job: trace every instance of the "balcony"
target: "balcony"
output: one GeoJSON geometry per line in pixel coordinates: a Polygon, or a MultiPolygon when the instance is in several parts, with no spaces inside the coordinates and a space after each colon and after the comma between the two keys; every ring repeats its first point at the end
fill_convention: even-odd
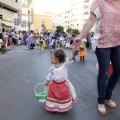
{"type": "Polygon", "coordinates": [[[88,11],[84,11],[84,15],[88,15],[90,13],[88,11]]]}
{"type": "Polygon", "coordinates": [[[89,0],[84,0],[84,2],[89,2],[89,0]]]}
{"type": "Polygon", "coordinates": [[[9,9],[15,12],[20,12],[22,8],[21,5],[21,0],[13,1],[15,0],[0,0],[0,6],[2,6],[6,8],[7,9],[9,9]]]}

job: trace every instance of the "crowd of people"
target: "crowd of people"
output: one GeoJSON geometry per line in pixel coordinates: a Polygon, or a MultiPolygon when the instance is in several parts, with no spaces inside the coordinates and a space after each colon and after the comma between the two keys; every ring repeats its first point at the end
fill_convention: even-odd
{"type": "MultiPolygon", "coordinates": [[[[20,32],[22,31],[17,32],[13,30],[5,30],[5,28],[2,28],[2,31],[0,28],[0,51],[1,53],[5,53],[10,50],[15,46],[24,45],[26,45],[27,49],[34,49],[35,46],[38,46],[39,52],[45,53],[44,52],[45,48],[49,47],[50,49],[51,47],[52,51],[56,49],[57,48],[69,48],[70,46],[74,41],[74,38],[78,35],[69,33],[67,34],[61,34],[56,32],[54,33],[46,32],[36,33],[32,30],[29,32],[24,32],[26,31],[20,32]]],[[[85,46],[81,49],[79,46],[77,49],[75,49],[73,53],[74,53],[73,60],[76,60],[75,56],[77,55],[80,56],[80,61],[84,61],[85,60],[84,58],[87,54],[87,52],[86,47],[91,49],[91,42],[93,35],[93,33],[91,32],[86,35],[82,43],[85,46]]]]}

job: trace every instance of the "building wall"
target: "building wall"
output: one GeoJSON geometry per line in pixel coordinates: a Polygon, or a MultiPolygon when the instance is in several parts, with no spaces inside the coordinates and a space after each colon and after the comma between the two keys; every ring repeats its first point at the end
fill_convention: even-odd
{"type": "Polygon", "coordinates": [[[20,18],[21,25],[20,23],[19,31],[28,31],[29,30],[28,25],[28,20],[29,22],[28,18],[29,20],[28,14],[28,10],[30,10],[30,30],[34,30],[34,25],[33,24],[34,20],[33,22],[34,16],[33,18],[34,14],[33,4],[30,5],[28,9],[28,6],[26,2],[22,2],[22,12],[18,14],[20,14],[19,18],[20,18]]]}
{"type": "Polygon", "coordinates": [[[79,29],[79,31],[81,31],[83,26],[83,13],[84,1],[83,0],[79,0],[78,2],[78,0],[74,0],[72,4],[71,5],[71,11],[72,9],[71,13],[72,23],[74,29],[77,28],[75,29],[79,29]]]}
{"type": "Polygon", "coordinates": [[[57,15],[56,16],[56,26],[61,25],[63,26],[65,31],[69,28],[78,29],[79,29],[80,32],[83,26],[83,16],[84,8],[83,10],[84,2],[83,0],[79,0],[78,2],[78,0],[74,0],[71,4],[70,8],[66,11],[64,11],[64,12],[57,15]]]}
{"type": "Polygon", "coordinates": [[[19,15],[18,12],[21,11],[21,0],[17,0],[18,2],[13,1],[15,0],[0,0],[0,14],[4,15],[3,16],[2,20],[1,18],[0,21],[0,28],[4,28],[3,27],[7,29],[16,29],[17,31],[17,28],[14,24],[14,19],[19,17],[17,16],[19,15]]]}
{"type": "Polygon", "coordinates": [[[21,11],[21,8],[22,0],[0,0],[0,5],[2,5],[12,10],[17,11],[21,11]],[[16,3],[16,1],[17,1],[17,2],[16,3]]]}
{"type": "Polygon", "coordinates": [[[42,31],[42,25],[43,23],[46,28],[46,30],[50,30],[53,31],[53,17],[51,13],[45,13],[43,14],[34,14],[34,30],[35,32],[39,32],[42,31]]]}
{"type": "MultiPolygon", "coordinates": [[[[85,23],[89,17],[90,13],[90,7],[93,1],[94,0],[73,0],[69,9],[68,10],[63,12],[56,15],[55,24],[55,26],[62,25],[64,27],[65,31],[69,28],[78,29],[80,31],[81,31],[85,23]],[[87,11],[87,15],[86,13],[87,11]]],[[[91,30],[91,31],[94,30],[94,26],[91,30]]]]}

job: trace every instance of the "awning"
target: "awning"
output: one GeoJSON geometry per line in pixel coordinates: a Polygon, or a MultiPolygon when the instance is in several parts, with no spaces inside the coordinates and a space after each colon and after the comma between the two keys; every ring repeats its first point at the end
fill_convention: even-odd
{"type": "Polygon", "coordinates": [[[9,22],[1,20],[1,22],[0,20],[1,24],[5,24],[3,25],[8,26],[15,27],[15,26],[13,22],[9,22]]]}

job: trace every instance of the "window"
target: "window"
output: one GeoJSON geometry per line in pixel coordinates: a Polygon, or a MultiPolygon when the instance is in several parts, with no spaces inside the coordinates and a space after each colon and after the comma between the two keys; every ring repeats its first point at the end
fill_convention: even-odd
{"type": "Polygon", "coordinates": [[[89,12],[87,11],[85,11],[84,14],[85,15],[89,14],[89,12]]]}
{"type": "Polygon", "coordinates": [[[87,19],[84,19],[84,21],[87,21],[87,19]]]}
{"type": "Polygon", "coordinates": [[[45,25],[43,21],[41,24],[42,27],[45,27],[45,25]]]}
{"type": "Polygon", "coordinates": [[[26,21],[27,22],[26,20],[23,20],[21,24],[21,27],[26,27],[27,25],[26,21]]]}
{"type": "Polygon", "coordinates": [[[89,0],[84,0],[84,2],[89,2],[89,0]]]}
{"type": "Polygon", "coordinates": [[[78,27],[78,24],[77,25],[78,27]]]}
{"type": "Polygon", "coordinates": [[[26,20],[23,20],[23,23],[26,23],[26,20]]]}
{"type": "Polygon", "coordinates": [[[84,9],[86,9],[90,7],[86,5],[85,6],[84,4],[84,9]]]}
{"type": "Polygon", "coordinates": [[[21,27],[26,27],[26,24],[22,23],[21,22],[21,27]]]}
{"type": "Polygon", "coordinates": [[[18,0],[13,0],[14,2],[18,2],[18,0]]]}

